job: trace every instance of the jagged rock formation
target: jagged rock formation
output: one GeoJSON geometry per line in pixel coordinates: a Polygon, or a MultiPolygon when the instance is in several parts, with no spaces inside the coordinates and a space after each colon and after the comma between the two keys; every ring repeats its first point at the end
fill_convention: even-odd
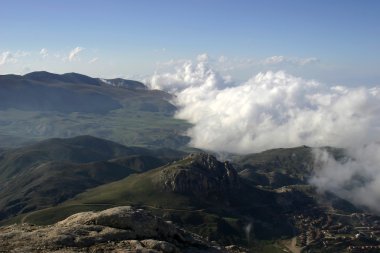
{"type": "Polygon", "coordinates": [[[204,241],[201,237],[178,228],[172,224],[167,222],[140,209],[136,209],[128,206],[122,206],[109,209],[99,212],[87,212],[75,214],[62,221],[50,226],[35,226],[27,224],[19,225],[14,225],[0,228],[0,252],[118,252],[171,252],[175,253],[180,252],[245,252],[236,246],[223,248],[219,246],[212,245],[204,241]]]}
{"type": "Polygon", "coordinates": [[[183,160],[168,167],[160,172],[160,181],[166,190],[169,190],[178,193],[190,193],[198,195],[220,194],[239,188],[239,180],[237,172],[228,161],[220,162],[212,155],[204,153],[199,153],[197,154],[191,154],[183,160]]]}

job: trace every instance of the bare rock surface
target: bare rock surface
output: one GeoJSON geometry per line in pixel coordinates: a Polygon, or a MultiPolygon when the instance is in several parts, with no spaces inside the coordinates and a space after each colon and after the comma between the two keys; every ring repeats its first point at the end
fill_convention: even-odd
{"type": "Polygon", "coordinates": [[[233,167],[232,164],[227,161],[223,162],[218,161],[215,157],[206,153],[196,153],[188,156],[183,161],[168,167],[161,171],[159,182],[167,190],[179,193],[185,193],[183,194],[191,193],[197,195],[222,195],[226,192],[233,190],[239,187],[239,178],[237,172],[233,167]]]}
{"type": "Polygon", "coordinates": [[[29,224],[13,225],[0,228],[0,252],[55,252],[59,253],[78,252],[116,252],[120,253],[129,252],[153,253],[160,252],[176,253],[185,252],[244,252],[243,250],[239,250],[212,245],[196,235],[178,228],[174,225],[167,222],[143,210],[134,208],[129,206],[122,206],[109,209],[99,212],[84,212],[75,214],[53,225],[45,226],[36,226],[29,224]]]}

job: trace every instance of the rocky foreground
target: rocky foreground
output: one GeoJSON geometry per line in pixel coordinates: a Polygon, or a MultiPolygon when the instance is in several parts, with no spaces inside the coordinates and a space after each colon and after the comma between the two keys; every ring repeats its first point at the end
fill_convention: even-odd
{"type": "Polygon", "coordinates": [[[129,206],[122,206],[109,209],[99,212],[86,212],[74,214],[66,219],[53,225],[45,226],[36,226],[28,224],[14,225],[0,228],[0,252],[112,252],[147,252],[151,253],[162,252],[174,253],[181,252],[244,252],[246,251],[235,246],[223,247],[211,244],[205,241],[199,236],[178,228],[174,225],[159,218],[143,210],[134,208],[129,206]]]}

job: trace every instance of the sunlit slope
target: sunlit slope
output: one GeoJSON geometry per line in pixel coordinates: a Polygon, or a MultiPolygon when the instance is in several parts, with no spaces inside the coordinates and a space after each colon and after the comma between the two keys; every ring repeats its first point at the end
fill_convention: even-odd
{"type": "Polygon", "coordinates": [[[69,139],[51,139],[21,148],[6,150],[1,153],[0,160],[0,219],[52,206],[62,202],[90,188],[121,179],[131,174],[146,171],[161,166],[174,159],[183,156],[182,152],[164,149],[151,150],[139,147],[127,147],[110,141],[88,136],[81,136],[69,139]]]}

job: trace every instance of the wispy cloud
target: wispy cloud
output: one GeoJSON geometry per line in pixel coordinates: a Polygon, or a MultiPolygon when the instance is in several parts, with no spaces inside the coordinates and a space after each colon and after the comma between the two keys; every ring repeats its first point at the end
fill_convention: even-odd
{"type": "Polygon", "coordinates": [[[20,58],[32,55],[30,53],[30,52],[19,50],[15,51],[17,52],[6,51],[1,53],[0,56],[0,65],[3,65],[7,63],[17,63],[19,58],[20,58]]]}
{"type": "Polygon", "coordinates": [[[48,50],[46,48],[42,48],[39,53],[40,53],[40,55],[44,58],[48,57],[49,53],[48,55],[48,50]]]}
{"type": "Polygon", "coordinates": [[[14,55],[15,58],[19,58],[29,56],[31,55],[31,53],[26,51],[21,50],[17,50],[14,55]]]}
{"type": "MultiPolygon", "coordinates": [[[[213,69],[225,74],[226,72],[235,71],[267,71],[268,69],[283,70],[287,70],[296,67],[300,68],[320,62],[319,59],[315,57],[310,57],[304,58],[293,56],[289,57],[280,55],[271,56],[264,59],[255,58],[249,57],[244,58],[240,57],[230,57],[223,55],[216,57],[211,56],[206,53],[204,53],[196,56],[194,60],[198,62],[202,62],[206,63],[213,68],[213,69]]],[[[190,63],[191,59],[170,59],[169,61],[161,62],[157,62],[157,69],[164,69],[169,67],[180,68],[186,63],[190,63]]]]}
{"type": "Polygon", "coordinates": [[[94,63],[98,61],[98,57],[94,57],[96,58],[93,58],[87,62],[90,64],[94,63]]]}
{"type": "Polygon", "coordinates": [[[299,66],[303,66],[309,64],[315,63],[319,61],[316,57],[301,58],[297,57],[288,57],[280,55],[278,56],[272,56],[265,59],[261,62],[265,65],[269,65],[286,64],[290,64],[299,66]]]}
{"type": "Polygon", "coordinates": [[[200,62],[207,62],[209,59],[209,57],[207,53],[202,53],[204,54],[200,54],[197,56],[197,60],[200,62]]]}
{"type": "Polygon", "coordinates": [[[70,51],[68,58],[69,61],[73,61],[77,58],[79,53],[85,49],[83,48],[78,46],[78,47],[75,48],[70,51]]]}
{"type": "Polygon", "coordinates": [[[2,52],[0,56],[0,65],[3,65],[9,62],[17,62],[17,60],[14,56],[10,51],[5,51],[7,52],[2,52]]]}

